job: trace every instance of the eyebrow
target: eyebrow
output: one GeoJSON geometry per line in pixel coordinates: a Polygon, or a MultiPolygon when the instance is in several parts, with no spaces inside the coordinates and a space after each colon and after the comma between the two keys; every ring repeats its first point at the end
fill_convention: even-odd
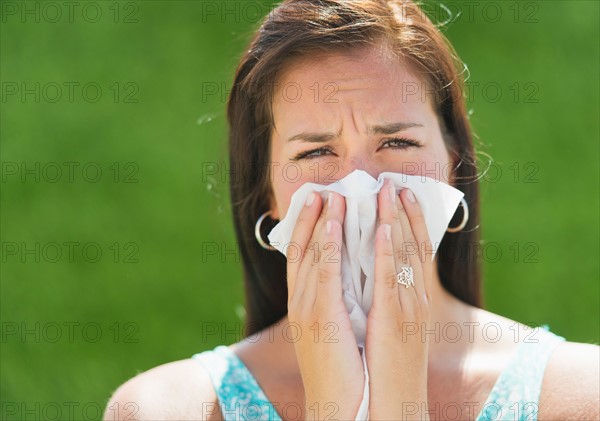
{"type": "MultiPolygon", "coordinates": [[[[366,135],[379,134],[389,135],[415,127],[423,127],[423,124],[411,123],[398,122],[381,125],[371,125],[367,127],[366,135]]],[[[339,138],[341,135],[341,130],[337,133],[327,132],[323,133],[307,132],[300,133],[290,137],[287,142],[299,140],[303,140],[307,142],[311,142],[320,143],[325,142],[339,138]]]]}

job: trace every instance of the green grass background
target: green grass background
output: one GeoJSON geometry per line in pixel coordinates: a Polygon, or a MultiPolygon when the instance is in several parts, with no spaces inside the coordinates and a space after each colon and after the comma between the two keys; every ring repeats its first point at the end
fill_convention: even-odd
{"type": "MultiPolygon", "coordinates": [[[[57,262],[35,261],[35,255],[3,255],[1,274],[1,394],[3,419],[37,419],[45,408],[48,419],[54,417],[50,403],[57,403],[68,420],[67,402],[77,402],[74,418],[81,419],[86,404],[89,418],[97,418],[114,388],[140,371],[242,338],[235,334],[203,336],[206,322],[223,323],[231,331],[240,326],[243,300],[240,265],[234,254],[207,257],[202,248],[211,242],[235,251],[225,169],[206,179],[203,162],[226,162],[225,96],[239,56],[257,23],[257,3],[227,2],[238,14],[206,16],[206,1],[144,1],[118,3],[119,17],[114,23],[114,2],[96,2],[103,15],[98,23],[88,23],[82,18],[83,1],[75,11],[72,24],[65,15],[56,23],[2,14],[0,76],[6,90],[9,83],[99,83],[104,94],[97,103],[84,101],[78,88],[71,103],[66,94],[56,103],[8,95],[0,105],[1,159],[6,173],[11,162],[28,165],[73,162],[81,163],[71,183],[65,173],[57,183],[5,174],[1,187],[1,231],[3,246],[73,242],[99,244],[103,253],[98,263],[85,262],[78,247],[72,263],[65,255],[57,262]],[[85,182],[80,168],[91,161],[104,170],[100,182],[85,182]],[[138,87],[134,103],[123,103],[126,82],[138,87]],[[219,85],[219,95],[202,96],[207,83],[219,85]],[[110,86],[119,82],[120,99],[116,104],[110,86]],[[23,327],[34,331],[38,322],[40,335],[21,335],[23,327]],[[123,262],[132,249],[137,263],[123,262]],[[133,167],[135,183],[123,182],[133,167]],[[95,332],[93,322],[103,330],[94,343],[95,332]],[[120,169],[117,183],[112,165],[115,161],[120,169]],[[70,339],[67,323],[77,324],[70,339]],[[9,413],[16,402],[20,416],[9,413]],[[58,323],[62,335],[53,343],[56,331],[58,323]],[[121,251],[115,263],[113,244],[121,251]]],[[[531,325],[547,324],[570,341],[598,343],[599,333],[599,203],[599,56],[598,1],[566,1],[512,2],[496,2],[503,16],[496,22],[488,2],[478,2],[473,14],[463,2],[449,2],[464,14],[445,31],[468,67],[475,96],[467,101],[482,151],[491,155],[502,177],[482,182],[482,239],[502,250],[502,257],[484,262],[485,299],[489,310],[531,325]],[[493,102],[494,90],[485,99],[479,86],[501,87],[502,98],[493,102]],[[534,102],[523,101],[535,85],[534,102]],[[519,101],[515,101],[514,83],[519,84],[519,101]]],[[[18,7],[34,7],[35,2],[16,2],[18,7]]],[[[268,3],[259,8],[266,14],[268,3]]]]}

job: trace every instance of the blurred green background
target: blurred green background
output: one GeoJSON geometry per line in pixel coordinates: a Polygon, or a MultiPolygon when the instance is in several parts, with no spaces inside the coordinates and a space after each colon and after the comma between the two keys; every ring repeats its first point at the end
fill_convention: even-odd
{"type": "MultiPolygon", "coordinates": [[[[1,195],[1,395],[3,419],[55,418],[58,410],[62,419],[99,419],[108,398],[117,386],[141,371],[226,343],[238,342],[243,314],[241,273],[228,200],[225,102],[238,59],[252,33],[274,2],[200,1],[78,2],[71,10],[61,2],[2,2],[0,35],[2,95],[0,121],[2,174],[1,195]],[[217,334],[207,334],[207,324],[226,326],[217,334]]],[[[485,241],[484,280],[485,299],[489,310],[530,325],[550,324],[550,329],[571,341],[598,343],[599,333],[599,3],[595,1],[459,2],[446,2],[451,11],[463,13],[444,30],[470,71],[468,106],[478,139],[478,150],[491,156],[495,162],[482,181],[482,234],[485,241]]],[[[442,19],[441,8],[427,1],[427,9],[442,19]]]]}

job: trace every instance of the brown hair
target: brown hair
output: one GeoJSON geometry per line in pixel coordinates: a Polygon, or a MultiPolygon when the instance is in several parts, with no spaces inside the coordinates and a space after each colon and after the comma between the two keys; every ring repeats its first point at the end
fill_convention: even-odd
{"type": "MultiPolygon", "coordinates": [[[[461,160],[452,176],[456,188],[462,191],[469,206],[469,218],[467,226],[457,233],[446,233],[437,251],[439,277],[445,289],[462,301],[478,307],[482,306],[480,261],[470,250],[479,245],[479,191],[473,142],[463,97],[462,63],[445,37],[415,2],[403,0],[286,0],[271,11],[253,37],[238,66],[227,106],[229,129],[229,157],[233,176],[229,181],[234,224],[243,261],[246,302],[246,333],[250,335],[276,322],[287,314],[286,258],[280,252],[266,250],[259,245],[254,234],[255,224],[260,215],[269,210],[272,189],[269,178],[270,142],[273,121],[271,108],[275,82],[291,59],[317,52],[337,52],[363,46],[388,46],[392,52],[418,70],[435,93],[435,105],[447,149],[461,160]],[[474,180],[464,184],[460,180],[474,180]]],[[[277,222],[267,217],[262,224],[263,239],[277,222]]],[[[460,207],[450,225],[455,227],[463,216],[460,207]]]]}

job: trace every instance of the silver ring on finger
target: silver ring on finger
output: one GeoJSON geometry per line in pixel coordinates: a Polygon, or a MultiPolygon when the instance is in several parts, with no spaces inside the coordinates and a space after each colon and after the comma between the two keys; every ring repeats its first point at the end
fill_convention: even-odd
{"type": "Polygon", "coordinates": [[[414,286],[413,272],[413,268],[410,266],[403,266],[396,276],[397,280],[398,283],[404,285],[407,289],[410,285],[414,286]]]}

